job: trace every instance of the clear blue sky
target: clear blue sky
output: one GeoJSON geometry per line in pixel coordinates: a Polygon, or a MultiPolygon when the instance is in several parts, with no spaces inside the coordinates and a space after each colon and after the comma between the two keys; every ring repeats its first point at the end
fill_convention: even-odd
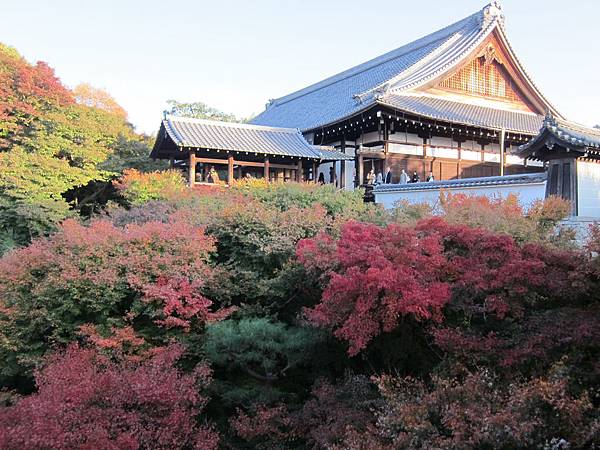
{"type": "MultiPolygon", "coordinates": [[[[84,81],[108,90],[127,111],[139,131],[155,133],[168,100],[201,101],[241,117],[260,112],[269,98],[276,98],[402,45],[471,14],[485,5],[483,0],[368,1],[364,0],[259,0],[251,1],[209,0],[0,0],[1,14],[0,41],[15,47],[30,61],[43,60],[48,62],[69,87],[84,81]]],[[[555,106],[570,119],[589,125],[600,123],[600,41],[597,24],[600,13],[600,0],[504,0],[502,4],[510,40],[520,59],[536,83],[555,106]]]]}

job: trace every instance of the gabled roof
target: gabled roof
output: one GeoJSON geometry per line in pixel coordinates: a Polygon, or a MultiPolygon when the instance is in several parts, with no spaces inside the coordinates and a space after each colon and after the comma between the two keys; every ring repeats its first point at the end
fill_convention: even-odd
{"type": "Polygon", "coordinates": [[[455,70],[467,61],[495,30],[499,40],[503,44],[527,90],[543,111],[548,110],[556,112],[540,93],[519,63],[506,38],[503,23],[504,18],[498,4],[495,0],[480,11],[445,28],[360,65],[293,93],[270,102],[265,111],[253,119],[251,123],[276,126],[293,126],[305,131],[324,126],[354,115],[375,105],[380,98],[390,94],[402,94],[419,88],[455,70]]]}
{"type": "Polygon", "coordinates": [[[389,192],[396,192],[443,189],[491,186],[520,185],[527,184],[544,183],[546,180],[546,172],[534,173],[487,177],[469,178],[416,183],[398,184],[382,184],[374,187],[374,193],[389,192]]]}
{"type": "Polygon", "coordinates": [[[377,103],[392,108],[435,120],[444,121],[470,126],[487,128],[500,129],[504,128],[513,132],[532,134],[537,133],[543,121],[543,117],[533,113],[522,111],[506,110],[455,101],[426,95],[414,94],[388,94],[379,99],[377,103]]]}
{"type": "Polygon", "coordinates": [[[162,122],[151,157],[156,158],[162,157],[167,153],[163,150],[171,144],[179,148],[193,148],[226,151],[246,152],[256,154],[298,157],[319,160],[336,160],[347,159],[346,155],[336,151],[332,148],[326,151],[315,147],[307,142],[298,129],[270,127],[255,125],[189,118],[173,116],[167,116],[162,122]]]}
{"type": "Polygon", "coordinates": [[[536,159],[546,159],[543,155],[548,154],[555,148],[572,152],[579,157],[584,155],[593,159],[600,159],[600,129],[590,128],[571,122],[561,119],[556,118],[552,115],[548,114],[543,122],[543,124],[537,136],[527,143],[519,147],[518,153],[521,157],[536,159]]]}

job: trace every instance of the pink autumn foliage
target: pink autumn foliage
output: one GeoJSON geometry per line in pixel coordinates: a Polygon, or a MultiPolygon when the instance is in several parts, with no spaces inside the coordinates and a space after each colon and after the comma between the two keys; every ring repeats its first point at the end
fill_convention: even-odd
{"type": "Polygon", "coordinates": [[[174,346],[154,350],[152,356],[141,361],[122,360],[114,361],[95,350],[71,346],[62,354],[57,354],[49,358],[45,367],[36,373],[37,392],[21,399],[13,406],[0,410],[0,448],[7,449],[135,449],[142,448],[165,449],[180,448],[217,449],[218,435],[212,428],[202,423],[199,416],[208,399],[201,393],[210,382],[210,370],[202,365],[191,375],[179,370],[174,366],[182,354],[182,347],[174,346]]]}
{"type": "Polygon", "coordinates": [[[112,287],[123,278],[132,289],[140,290],[161,276],[185,276],[190,278],[208,275],[209,269],[206,263],[208,256],[214,249],[214,240],[204,234],[203,229],[181,222],[164,223],[158,222],[148,222],[141,225],[133,224],[120,228],[105,220],[94,221],[88,227],[73,220],[66,220],[55,235],[48,239],[37,240],[29,246],[9,254],[0,260],[2,271],[2,281],[16,287],[31,286],[35,292],[48,286],[68,288],[70,284],[87,282],[92,285],[112,287]],[[45,283],[35,283],[34,275],[40,270],[45,272],[45,283]]]}

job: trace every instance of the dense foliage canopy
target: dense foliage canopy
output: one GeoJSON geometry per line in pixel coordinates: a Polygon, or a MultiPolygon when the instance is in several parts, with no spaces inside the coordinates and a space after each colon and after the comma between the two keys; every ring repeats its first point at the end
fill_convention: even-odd
{"type": "MultiPolygon", "coordinates": [[[[498,199],[443,195],[435,210],[426,205],[401,204],[389,211],[363,202],[361,191],[338,191],[333,186],[243,180],[229,187],[209,186],[188,189],[177,170],[153,171],[146,157],[148,139],[134,134],[123,111],[109,94],[85,85],[72,91],[64,87],[45,63],[29,64],[13,50],[0,45],[0,238],[5,255],[0,258],[0,448],[361,449],[583,449],[600,447],[600,227],[591,228],[587,242],[577,242],[573,233],[559,225],[570,205],[554,197],[524,209],[516,197],[498,199]]],[[[175,113],[229,119],[203,104],[172,104],[175,113]]]]}

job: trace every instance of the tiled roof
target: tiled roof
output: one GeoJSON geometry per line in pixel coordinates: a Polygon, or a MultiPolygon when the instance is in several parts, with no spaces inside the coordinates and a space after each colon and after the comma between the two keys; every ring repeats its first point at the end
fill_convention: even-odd
{"type": "Polygon", "coordinates": [[[319,154],[321,161],[327,161],[350,160],[354,160],[354,156],[345,154],[338,151],[333,147],[329,146],[323,146],[313,145],[313,150],[319,154]]]}
{"type": "Polygon", "coordinates": [[[465,103],[424,95],[399,95],[389,94],[379,99],[378,103],[400,110],[436,120],[446,121],[465,125],[499,129],[504,128],[509,131],[533,134],[537,133],[543,121],[543,117],[533,113],[505,110],[465,103]]]}
{"type": "Polygon", "coordinates": [[[500,176],[471,178],[426,182],[399,184],[383,184],[375,186],[373,191],[376,193],[381,192],[399,192],[404,191],[427,190],[454,188],[476,187],[489,186],[517,185],[537,183],[543,183],[546,179],[546,173],[537,173],[523,174],[500,176]]]}
{"type": "MultiPolygon", "coordinates": [[[[473,51],[480,46],[495,29],[499,29],[504,37],[502,13],[495,1],[480,11],[447,27],[388,53],[293,93],[270,102],[265,111],[253,119],[252,123],[266,125],[288,127],[296,127],[304,131],[333,123],[358,113],[376,104],[378,98],[389,93],[400,94],[423,85],[460,66],[473,51]]],[[[539,93],[525,72],[522,70],[523,77],[528,81],[532,89],[539,93]]]]}
{"type": "Polygon", "coordinates": [[[552,115],[548,114],[543,122],[542,126],[537,136],[527,143],[519,147],[519,154],[525,157],[532,157],[534,152],[540,148],[550,149],[557,144],[565,148],[583,153],[587,153],[596,159],[600,159],[600,129],[587,127],[561,119],[556,118],[552,115]]]}
{"type": "MultiPolygon", "coordinates": [[[[165,134],[179,147],[246,152],[258,154],[298,157],[322,160],[335,160],[348,159],[345,155],[330,148],[321,150],[308,143],[298,129],[269,127],[264,126],[179,117],[173,116],[167,116],[162,123],[159,135],[165,134]]],[[[158,155],[162,141],[158,139],[152,154],[158,155]]]]}

